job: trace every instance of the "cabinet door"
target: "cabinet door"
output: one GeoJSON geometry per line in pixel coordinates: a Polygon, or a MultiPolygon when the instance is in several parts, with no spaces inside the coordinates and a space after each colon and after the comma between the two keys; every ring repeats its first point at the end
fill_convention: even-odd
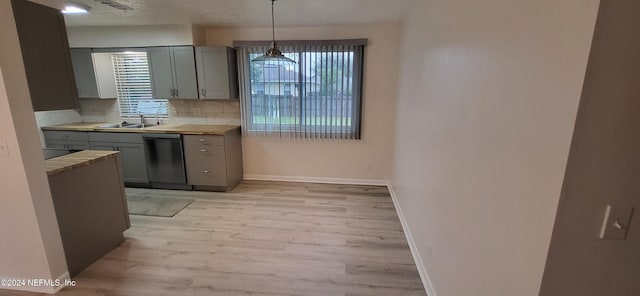
{"type": "Polygon", "coordinates": [[[88,48],[78,48],[70,50],[74,73],[74,74],[78,96],[80,98],[99,98],[97,83],[92,55],[92,50],[88,48]]]}
{"type": "Polygon", "coordinates": [[[194,48],[191,46],[170,47],[174,77],[174,88],[177,90],[176,95],[177,98],[186,99],[198,99],[198,89],[196,75],[194,48]]]}
{"type": "Polygon", "coordinates": [[[152,88],[152,94],[153,98],[173,98],[173,91],[174,87],[173,82],[173,74],[171,62],[171,55],[169,47],[149,47],[147,50],[150,72],[152,88]]]}
{"type": "Polygon", "coordinates": [[[196,47],[196,57],[198,84],[200,88],[199,93],[201,99],[230,99],[229,76],[227,54],[227,47],[221,46],[214,46],[210,47],[196,47]]]}
{"type": "Polygon", "coordinates": [[[149,181],[147,171],[147,167],[144,148],[143,144],[127,144],[119,143],[117,149],[120,153],[122,161],[124,181],[134,183],[148,183],[149,181]]]}
{"type": "Polygon", "coordinates": [[[98,94],[101,99],[113,99],[117,98],[117,91],[115,79],[114,69],[112,59],[110,53],[93,53],[92,55],[93,59],[98,91],[98,94]]]}
{"type": "Polygon", "coordinates": [[[59,10],[24,0],[12,0],[12,5],[24,64],[33,107],[35,111],[74,109],[78,108],[78,99],[64,20],[59,10]]]}

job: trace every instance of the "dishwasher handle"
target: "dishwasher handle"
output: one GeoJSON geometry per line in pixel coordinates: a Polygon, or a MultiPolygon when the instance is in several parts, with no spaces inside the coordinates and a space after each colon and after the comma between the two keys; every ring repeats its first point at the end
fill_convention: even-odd
{"type": "Polygon", "coordinates": [[[168,134],[152,133],[143,133],[142,136],[145,139],[179,139],[181,138],[181,134],[172,134],[166,133],[168,134]]]}

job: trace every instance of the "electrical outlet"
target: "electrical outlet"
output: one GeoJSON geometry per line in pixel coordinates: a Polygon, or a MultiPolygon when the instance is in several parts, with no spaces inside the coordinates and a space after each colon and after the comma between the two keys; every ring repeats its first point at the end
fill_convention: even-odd
{"type": "Polygon", "coordinates": [[[8,157],[9,155],[9,153],[7,141],[6,139],[0,139],[0,157],[8,157]]]}

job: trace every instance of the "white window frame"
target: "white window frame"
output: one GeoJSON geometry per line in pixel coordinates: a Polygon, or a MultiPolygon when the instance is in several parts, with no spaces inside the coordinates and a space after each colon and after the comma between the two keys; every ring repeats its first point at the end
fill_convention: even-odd
{"type": "MultiPolygon", "coordinates": [[[[250,60],[262,54],[271,44],[259,41],[235,41],[234,45],[239,51],[240,92],[243,121],[243,131],[248,135],[261,135],[300,138],[361,139],[362,105],[363,98],[362,94],[364,61],[364,50],[367,40],[362,38],[354,40],[326,40],[278,41],[279,49],[288,57],[298,61],[293,65],[289,64],[285,67],[300,74],[296,81],[286,81],[296,99],[287,95],[285,85],[280,86],[282,94],[269,96],[268,89],[263,90],[256,83],[255,74],[251,74],[256,64],[250,60]],[[311,77],[316,70],[310,70],[319,63],[312,64],[307,60],[310,56],[328,59],[341,59],[339,66],[323,61],[336,72],[336,67],[342,67],[339,78],[342,84],[349,85],[348,96],[343,87],[333,87],[326,91],[328,83],[311,77]],[[260,108],[272,108],[261,122],[258,114],[266,110],[251,110],[260,108]],[[318,111],[318,107],[308,106],[320,100],[326,111],[318,111]],[[350,71],[344,72],[344,64],[351,65],[350,71]],[[319,85],[315,90],[308,89],[312,83],[319,85]],[[345,55],[350,56],[350,61],[345,62],[345,55]],[[338,105],[342,103],[342,107],[328,107],[338,105]],[[346,99],[348,108],[343,106],[346,99]],[[318,94],[321,86],[323,94],[318,94]],[[338,114],[332,113],[337,110],[338,114]]],[[[264,79],[261,83],[269,86],[270,81],[264,79]]],[[[278,71],[279,76],[290,74],[282,74],[278,71]]]]}

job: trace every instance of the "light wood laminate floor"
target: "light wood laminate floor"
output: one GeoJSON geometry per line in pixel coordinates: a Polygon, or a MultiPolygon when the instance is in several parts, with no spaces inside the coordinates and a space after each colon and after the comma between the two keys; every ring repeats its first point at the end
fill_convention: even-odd
{"type": "MultiPolygon", "coordinates": [[[[172,218],[131,216],[132,227],[125,233],[126,241],[75,278],[78,286],[66,288],[57,294],[64,296],[79,295],[86,296],[121,295],[151,296],[202,295],[342,295],[425,295],[422,285],[398,217],[388,191],[385,187],[249,181],[244,181],[230,193],[195,192],[127,188],[128,194],[149,194],[161,197],[192,198],[196,201],[172,218]]],[[[27,296],[40,294],[0,290],[0,295],[27,296]]]]}

